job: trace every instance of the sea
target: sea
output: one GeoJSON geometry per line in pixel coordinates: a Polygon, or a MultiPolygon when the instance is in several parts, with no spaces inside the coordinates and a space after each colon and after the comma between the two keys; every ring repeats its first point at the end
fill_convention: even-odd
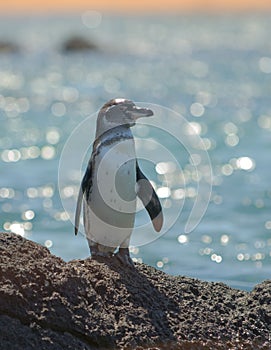
{"type": "Polygon", "coordinates": [[[155,189],[163,207],[164,225],[160,233],[155,232],[147,213],[138,200],[135,228],[131,240],[131,255],[135,261],[146,263],[172,275],[183,275],[209,281],[222,282],[235,288],[249,290],[271,276],[271,41],[271,13],[206,14],[110,14],[91,10],[80,13],[12,16],[0,16],[0,43],[11,44],[12,50],[0,50],[0,230],[13,232],[46,246],[51,252],[67,261],[88,258],[89,250],[82,225],[78,236],[74,235],[74,214],[78,190],[94,141],[97,113],[104,103],[113,98],[126,98],[154,111],[153,117],[139,119],[137,125],[132,128],[140,167],[155,189]],[[92,44],[90,50],[69,50],[66,43],[73,38],[92,44]]]}

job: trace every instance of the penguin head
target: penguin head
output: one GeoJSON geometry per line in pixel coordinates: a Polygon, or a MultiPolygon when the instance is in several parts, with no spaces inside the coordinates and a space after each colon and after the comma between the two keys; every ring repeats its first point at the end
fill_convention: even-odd
{"type": "Polygon", "coordinates": [[[121,98],[117,98],[109,101],[102,107],[99,113],[97,121],[97,132],[100,134],[110,129],[120,126],[131,127],[135,125],[137,119],[141,117],[148,117],[153,115],[153,113],[150,109],[137,107],[131,100],[121,98]]]}

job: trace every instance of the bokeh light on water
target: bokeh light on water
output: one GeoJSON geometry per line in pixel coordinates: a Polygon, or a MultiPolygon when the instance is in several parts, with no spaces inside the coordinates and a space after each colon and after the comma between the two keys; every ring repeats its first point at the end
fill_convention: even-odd
{"type": "MultiPolygon", "coordinates": [[[[63,146],[74,128],[89,115],[95,112],[105,101],[117,96],[164,105],[183,115],[189,123],[182,132],[186,135],[199,134],[211,159],[213,170],[213,192],[208,210],[200,224],[191,234],[185,234],[181,220],[162,238],[150,245],[131,248],[134,259],[151,264],[170,273],[183,274],[211,280],[219,280],[244,288],[250,288],[257,282],[270,277],[271,251],[271,204],[270,169],[271,123],[270,88],[271,79],[270,20],[269,15],[208,16],[110,17],[90,10],[77,16],[30,19],[0,19],[0,39],[17,43],[21,48],[21,52],[9,54],[0,53],[0,191],[1,229],[10,230],[39,242],[64,259],[81,258],[89,254],[84,237],[74,237],[69,217],[62,206],[57,186],[57,172],[59,159],[63,146]],[[63,53],[61,48],[64,41],[75,33],[93,41],[101,48],[94,52],[63,53]]],[[[206,171],[195,172],[194,165],[200,166],[201,160],[196,151],[189,155],[180,153],[178,160],[182,168],[182,175],[175,164],[161,154],[156,166],[145,169],[156,188],[169,218],[173,214],[177,204],[185,202],[183,214],[188,216],[195,199],[197,180],[206,171]]],[[[69,181],[63,189],[62,197],[75,201],[80,174],[79,170],[69,174],[69,181]]],[[[136,131],[142,147],[152,147],[152,143],[143,141],[153,137],[150,130],[144,126],[136,131]]],[[[165,147],[175,147],[165,138],[165,147]]],[[[75,148],[70,158],[76,157],[79,151],[75,148]]],[[[144,213],[137,220],[145,220],[144,213]]]]}

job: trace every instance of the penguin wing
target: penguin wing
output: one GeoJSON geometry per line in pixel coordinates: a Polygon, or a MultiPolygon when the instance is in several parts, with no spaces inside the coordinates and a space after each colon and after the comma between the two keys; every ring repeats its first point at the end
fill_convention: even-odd
{"type": "Polygon", "coordinates": [[[92,187],[92,158],[89,162],[88,166],[85,173],[81,183],[78,195],[76,208],[75,219],[75,223],[74,227],[75,231],[75,235],[77,235],[79,229],[80,221],[81,208],[82,206],[83,197],[86,192],[87,196],[86,200],[87,198],[87,201],[89,196],[91,185],[92,187]]]}
{"type": "Polygon", "coordinates": [[[157,195],[150,182],[142,172],[137,163],[136,164],[136,172],[137,190],[137,194],[143,203],[152,221],[153,226],[156,231],[160,233],[163,223],[163,217],[162,208],[159,200],[157,195]]]}

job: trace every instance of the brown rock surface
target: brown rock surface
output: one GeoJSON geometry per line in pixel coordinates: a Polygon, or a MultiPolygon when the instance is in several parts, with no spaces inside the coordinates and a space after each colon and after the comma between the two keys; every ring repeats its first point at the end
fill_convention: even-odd
{"type": "Polygon", "coordinates": [[[0,350],[21,349],[25,350],[36,349],[48,350],[75,349],[165,349],[271,349],[271,280],[256,286],[252,292],[239,291],[220,283],[205,282],[187,277],[171,276],[143,264],[137,264],[135,270],[122,267],[116,261],[75,260],[67,263],[52,254],[45,248],[38,244],[14,234],[0,232],[0,350]]]}

